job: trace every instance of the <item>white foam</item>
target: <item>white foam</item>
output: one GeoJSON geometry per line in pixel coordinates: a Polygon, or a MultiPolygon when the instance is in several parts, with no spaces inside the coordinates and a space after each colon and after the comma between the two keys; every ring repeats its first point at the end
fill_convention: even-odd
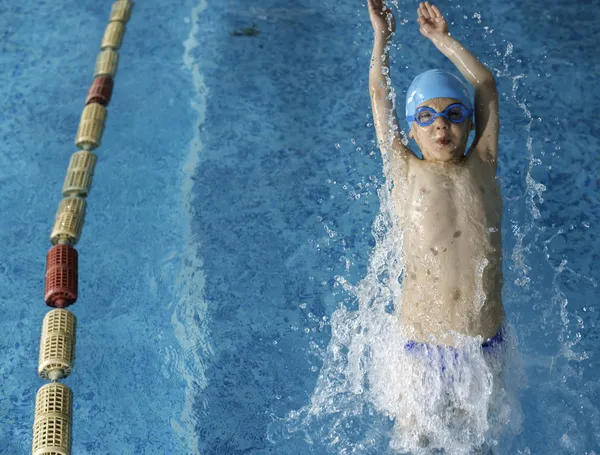
{"type": "Polygon", "coordinates": [[[190,72],[196,96],[191,101],[192,108],[197,112],[197,120],[194,129],[194,135],[183,170],[184,177],[182,188],[184,211],[187,215],[188,222],[184,240],[184,254],[181,271],[176,284],[179,299],[176,303],[171,319],[176,337],[181,347],[181,357],[173,364],[186,383],[185,394],[185,403],[179,420],[172,419],[171,424],[175,432],[188,447],[188,453],[199,453],[199,442],[196,432],[198,421],[193,406],[198,393],[207,386],[203,358],[213,352],[204,331],[197,321],[204,321],[207,305],[203,297],[205,278],[202,272],[203,260],[196,254],[198,241],[191,232],[193,193],[193,180],[203,148],[199,133],[200,127],[206,119],[206,100],[207,92],[203,76],[194,60],[193,51],[201,45],[196,38],[199,31],[199,17],[207,6],[206,0],[200,0],[199,4],[193,8],[190,15],[192,27],[184,46],[183,64],[190,72]]]}

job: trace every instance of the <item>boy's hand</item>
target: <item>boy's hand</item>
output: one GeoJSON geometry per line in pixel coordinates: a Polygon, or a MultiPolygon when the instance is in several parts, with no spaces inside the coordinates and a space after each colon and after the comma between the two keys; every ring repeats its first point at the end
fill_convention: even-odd
{"type": "Polygon", "coordinates": [[[385,0],[368,0],[369,14],[376,38],[381,38],[388,39],[396,29],[395,19],[390,8],[386,7],[385,0]]]}
{"type": "Polygon", "coordinates": [[[420,25],[420,31],[425,38],[433,39],[440,36],[448,36],[448,26],[441,12],[435,5],[431,5],[428,1],[424,3],[420,3],[418,10],[418,18],[417,20],[420,25]]]}

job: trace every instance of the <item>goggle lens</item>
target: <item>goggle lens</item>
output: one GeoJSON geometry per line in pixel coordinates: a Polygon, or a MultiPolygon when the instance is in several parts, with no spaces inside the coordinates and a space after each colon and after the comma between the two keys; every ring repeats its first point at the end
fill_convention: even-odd
{"type": "Polygon", "coordinates": [[[433,120],[433,113],[427,110],[422,110],[416,113],[416,120],[418,124],[428,124],[432,122],[433,120]]]}
{"type": "Polygon", "coordinates": [[[460,106],[453,106],[455,107],[451,107],[445,111],[447,116],[450,121],[458,123],[458,122],[462,122],[466,116],[466,110],[465,110],[460,106]]]}

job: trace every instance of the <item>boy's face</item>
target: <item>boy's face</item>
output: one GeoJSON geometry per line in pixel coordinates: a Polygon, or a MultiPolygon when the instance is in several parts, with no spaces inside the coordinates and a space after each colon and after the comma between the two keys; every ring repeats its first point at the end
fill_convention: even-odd
{"type": "MultiPolygon", "coordinates": [[[[415,139],[422,153],[425,160],[443,162],[449,162],[461,160],[464,154],[469,133],[474,127],[471,121],[468,117],[461,123],[454,123],[439,115],[432,124],[425,126],[419,126],[416,122],[412,122],[409,137],[415,139]]],[[[433,109],[437,112],[443,112],[450,104],[461,103],[457,100],[452,98],[433,98],[422,103],[417,107],[427,106],[433,109]]]]}

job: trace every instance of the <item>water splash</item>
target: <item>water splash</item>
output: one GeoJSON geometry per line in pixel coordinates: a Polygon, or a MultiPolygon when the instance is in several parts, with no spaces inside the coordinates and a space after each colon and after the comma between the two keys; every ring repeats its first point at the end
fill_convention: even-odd
{"type": "MultiPolygon", "coordinates": [[[[487,358],[481,351],[481,338],[459,337],[459,350],[432,349],[428,352],[406,349],[407,339],[398,316],[402,293],[401,275],[404,270],[402,237],[397,231],[390,183],[378,190],[382,208],[373,225],[372,233],[377,242],[370,258],[367,275],[355,286],[341,276],[336,276],[336,286],[348,295],[348,304],[335,311],[330,319],[331,339],[325,353],[317,384],[308,404],[271,425],[269,437],[273,443],[300,433],[310,444],[324,444],[327,453],[348,454],[411,452],[417,454],[439,453],[440,448],[448,454],[461,454],[499,444],[504,431],[515,433],[519,431],[521,422],[517,383],[522,379],[514,338],[508,330],[505,350],[487,358]],[[502,368],[510,368],[512,379],[502,380],[502,368]]],[[[389,163],[384,162],[386,176],[390,172],[389,163]]]]}
{"type": "MultiPolygon", "coordinates": [[[[537,376],[537,388],[530,394],[536,396],[533,401],[555,400],[558,395],[563,405],[550,404],[549,409],[543,410],[552,421],[549,425],[550,431],[560,431],[555,435],[557,444],[572,453],[583,453],[588,429],[598,428],[600,414],[593,402],[594,392],[581,394],[581,390],[593,390],[599,386],[594,382],[584,383],[585,370],[589,356],[582,341],[583,320],[579,317],[562,286],[570,278],[586,281],[596,288],[595,280],[569,268],[567,257],[552,257],[550,244],[558,237],[562,237],[569,228],[549,226],[548,220],[543,219],[540,207],[544,202],[543,194],[547,187],[534,179],[534,174],[543,161],[534,154],[533,116],[529,108],[524,74],[511,74],[510,70],[513,47],[509,44],[503,58],[504,68],[497,75],[512,80],[511,98],[522,112],[524,118],[526,159],[525,186],[524,192],[512,200],[522,203],[522,209],[516,202],[508,213],[512,213],[511,225],[515,243],[511,256],[512,262],[511,271],[517,275],[514,281],[519,290],[515,293],[519,304],[515,312],[517,320],[532,310],[536,315],[531,325],[522,327],[521,332],[525,338],[545,341],[527,349],[537,351],[527,357],[528,369],[537,376]],[[585,421],[576,422],[580,415],[585,415],[585,421]],[[547,230],[556,228],[556,232],[551,235],[547,230]],[[536,264],[534,271],[531,262],[536,264]],[[547,351],[545,355],[538,351],[547,351]],[[561,431],[565,431],[561,438],[561,431]]],[[[550,142],[551,138],[545,137],[544,142],[550,142]]],[[[542,414],[537,410],[536,419],[542,414]]]]}

